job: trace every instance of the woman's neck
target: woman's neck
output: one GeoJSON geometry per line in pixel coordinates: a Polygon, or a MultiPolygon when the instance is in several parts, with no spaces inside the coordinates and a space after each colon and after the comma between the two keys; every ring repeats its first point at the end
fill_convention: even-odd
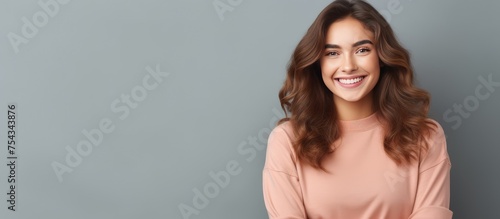
{"type": "Polygon", "coordinates": [[[340,98],[336,98],[334,95],[334,102],[339,120],[356,120],[360,119],[365,118],[371,115],[375,112],[373,105],[373,98],[371,93],[362,99],[358,101],[354,102],[346,101],[340,98]]]}

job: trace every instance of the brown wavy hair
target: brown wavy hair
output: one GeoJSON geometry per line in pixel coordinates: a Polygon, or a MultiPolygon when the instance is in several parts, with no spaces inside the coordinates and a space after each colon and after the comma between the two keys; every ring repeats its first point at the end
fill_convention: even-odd
{"type": "Polygon", "coordinates": [[[325,49],[325,37],[330,25],[336,21],[349,16],[358,20],[369,30],[373,33],[381,67],[379,80],[373,90],[374,102],[374,109],[378,111],[384,125],[385,135],[383,144],[386,154],[398,165],[406,165],[418,159],[421,149],[427,150],[428,145],[424,138],[429,134],[434,123],[427,119],[430,97],[427,92],[414,86],[413,81],[413,72],[408,51],[400,45],[391,27],[379,12],[369,4],[361,0],[337,0],[330,4],[319,14],[297,46],[291,57],[288,67],[286,79],[279,93],[279,98],[286,117],[280,120],[279,125],[287,120],[291,123],[296,137],[293,141],[293,146],[299,160],[304,161],[316,168],[325,170],[321,164],[324,157],[334,152],[331,146],[342,134],[338,121],[338,117],[333,100],[333,94],[323,82],[321,74],[320,59],[325,49]]]}

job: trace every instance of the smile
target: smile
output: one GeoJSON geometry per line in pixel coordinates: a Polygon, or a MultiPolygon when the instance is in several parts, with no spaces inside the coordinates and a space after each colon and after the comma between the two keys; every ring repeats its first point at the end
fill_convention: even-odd
{"type": "Polygon", "coordinates": [[[347,85],[352,85],[360,82],[367,76],[361,76],[359,77],[347,79],[343,78],[338,78],[334,80],[336,80],[342,84],[347,85]]]}

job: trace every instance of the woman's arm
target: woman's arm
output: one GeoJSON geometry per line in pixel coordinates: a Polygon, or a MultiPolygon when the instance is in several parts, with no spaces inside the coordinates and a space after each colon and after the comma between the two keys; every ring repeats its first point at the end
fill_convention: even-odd
{"type": "Polygon", "coordinates": [[[282,126],[278,126],[273,130],[269,136],[265,164],[263,172],[263,192],[265,204],[270,219],[305,219],[306,215],[304,209],[303,198],[299,180],[296,168],[296,163],[290,138],[282,126]]]}
{"type": "Polygon", "coordinates": [[[442,127],[436,122],[437,126],[436,130],[430,138],[428,151],[420,162],[419,172],[419,176],[416,194],[416,198],[412,213],[408,219],[422,219],[426,218],[441,219],[452,219],[452,211],[449,210],[450,196],[450,172],[451,164],[448,156],[445,136],[442,127]]]}

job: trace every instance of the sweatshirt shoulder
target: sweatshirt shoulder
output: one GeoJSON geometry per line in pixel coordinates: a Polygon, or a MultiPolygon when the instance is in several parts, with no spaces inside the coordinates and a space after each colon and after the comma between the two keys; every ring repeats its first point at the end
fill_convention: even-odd
{"type": "Polygon", "coordinates": [[[274,127],[271,133],[277,133],[279,135],[285,134],[291,137],[293,137],[290,135],[293,135],[293,128],[290,121],[286,121],[274,127]]]}
{"type": "Polygon", "coordinates": [[[442,127],[438,122],[432,119],[428,119],[431,125],[429,134],[426,139],[427,139],[428,148],[424,153],[420,160],[421,164],[421,170],[425,170],[430,168],[447,159],[447,163],[450,164],[449,157],[447,150],[446,136],[442,127]]]}
{"type": "Polygon", "coordinates": [[[293,176],[297,176],[296,170],[297,160],[296,154],[293,148],[293,130],[290,122],[286,122],[282,123],[275,127],[270,134],[268,140],[266,155],[265,169],[268,169],[272,170],[286,173],[293,176]]]}
{"type": "Polygon", "coordinates": [[[429,135],[428,137],[430,141],[437,140],[442,140],[444,137],[445,139],[445,133],[443,128],[440,124],[440,123],[435,120],[431,118],[429,118],[427,119],[430,125],[430,130],[429,135]]]}
{"type": "Polygon", "coordinates": [[[287,121],[276,126],[271,132],[268,139],[268,151],[270,146],[272,150],[273,148],[274,147],[278,147],[282,148],[279,150],[285,150],[289,152],[289,153],[293,153],[293,146],[294,133],[293,128],[291,124],[291,122],[287,121]]]}

